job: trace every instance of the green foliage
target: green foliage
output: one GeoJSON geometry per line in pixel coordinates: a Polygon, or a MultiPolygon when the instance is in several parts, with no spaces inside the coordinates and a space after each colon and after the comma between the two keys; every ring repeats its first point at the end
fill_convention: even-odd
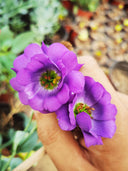
{"type": "Polygon", "coordinates": [[[11,160],[9,168],[10,168],[10,171],[17,167],[17,166],[23,162],[23,160],[21,158],[17,157],[15,158],[14,158],[11,160]]]}
{"type": "Polygon", "coordinates": [[[72,0],[70,1],[74,2],[80,7],[85,10],[91,11],[92,12],[96,11],[97,8],[100,2],[100,0],[78,0],[80,1],[76,0],[72,0]]]}
{"type": "Polygon", "coordinates": [[[0,170],[2,171],[9,170],[11,171],[21,163],[23,162],[23,159],[19,158],[21,155],[22,154],[26,154],[26,156],[24,159],[26,159],[33,150],[38,150],[42,145],[42,144],[39,140],[38,142],[37,130],[37,126],[35,121],[32,121],[32,119],[33,113],[29,119],[24,113],[20,113],[22,114],[18,114],[24,119],[24,125],[26,125],[27,126],[23,129],[25,130],[17,130],[11,129],[6,133],[5,133],[2,138],[2,135],[0,135],[0,144],[1,142],[0,151],[0,170]],[[8,157],[1,155],[1,153],[2,149],[6,148],[10,147],[11,147],[11,155],[8,157]],[[4,139],[5,138],[9,140],[6,143],[2,144],[2,139],[4,139]],[[19,157],[15,157],[15,156],[19,156],[19,157]]]}
{"type": "Polygon", "coordinates": [[[2,135],[0,135],[0,147],[2,143],[2,135]]]}
{"type": "MultiPolygon", "coordinates": [[[[12,158],[11,162],[10,163],[7,171],[13,171],[13,169],[17,167],[17,166],[23,162],[23,160],[21,158],[17,157],[16,158],[12,158]]],[[[9,158],[6,158],[2,157],[2,159],[0,161],[1,163],[0,168],[2,169],[7,162],[9,162],[9,158]]],[[[3,171],[4,171],[4,170],[3,169],[3,171]]]]}
{"type": "Polygon", "coordinates": [[[61,3],[57,0],[52,1],[50,0],[37,0],[36,8],[32,11],[30,15],[31,15],[31,20],[33,24],[31,26],[32,31],[33,31],[36,36],[36,40],[39,42],[41,42],[44,38],[45,35],[53,35],[59,28],[60,27],[59,22],[59,17],[64,16],[67,14],[66,10],[62,7],[61,3]]]}
{"type": "MultiPolygon", "coordinates": [[[[21,53],[27,45],[33,41],[34,37],[33,33],[30,31],[22,33],[17,36],[15,36],[13,32],[10,30],[8,26],[6,26],[1,29],[0,38],[0,83],[5,82],[9,85],[7,86],[10,87],[9,84],[10,79],[15,76],[15,72],[10,69],[13,67],[13,62],[17,55],[21,53]]],[[[0,87],[2,86],[1,84],[0,87]]]]}
{"type": "Polygon", "coordinates": [[[28,135],[29,133],[26,134],[26,136],[29,136],[29,140],[28,138],[24,139],[24,142],[20,144],[19,145],[18,149],[17,150],[18,153],[23,152],[28,152],[34,149],[35,145],[36,144],[38,139],[37,132],[34,131],[34,132],[29,135],[31,136],[28,135]]]}
{"type": "Polygon", "coordinates": [[[17,54],[15,54],[11,51],[11,47],[13,43],[13,39],[14,33],[9,30],[8,26],[6,26],[1,29],[0,38],[0,81],[3,82],[1,81],[6,81],[8,83],[10,79],[14,74],[14,73],[10,68],[14,65],[12,65],[13,63],[14,58],[15,60],[16,55],[17,54]]]}
{"type": "Polygon", "coordinates": [[[60,0],[26,0],[28,1],[22,0],[4,0],[6,1],[0,0],[0,28],[4,27],[5,25],[9,25],[10,29],[16,33],[19,33],[30,29],[34,32],[36,41],[41,42],[43,39],[45,35],[53,35],[59,28],[59,18],[60,16],[64,16],[67,14],[65,9],[64,9],[59,1],[60,0]]]}
{"type": "Polygon", "coordinates": [[[16,54],[18,54],[22,52],[29,43],[33,41],[34,37],[34,36],[33,32],[29,31],[27,32],[25,32],[18,35],[14,40],[12,46],[12,52],[16,54]]]}
{"type": "Polygon", "coordinates": [[[0,0],[0,28],[1,28],[6,25],[10,25],[12,29],[13,30],[17,32],[20,32],[25,30],[25,25],[26,27],[27,23],[25,23],[23,17],[25,17],[27,13],[28,14],[30,9],[34,8],[34,7],[36,3],[36,1],[34,0],[26,0],[28,1],[22,0],[0,0]]]}

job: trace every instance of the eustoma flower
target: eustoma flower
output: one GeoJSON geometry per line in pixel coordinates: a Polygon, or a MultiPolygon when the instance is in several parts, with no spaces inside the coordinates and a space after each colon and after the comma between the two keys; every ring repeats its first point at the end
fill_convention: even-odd
{"type": "Polygon", "coordinates": [[[22,103],[26,105],[30,105],[32,108],[41,112],[51,112],[55,111],[59,108],[69,100],[72,94],[78,93],[82,91],[84,84],[84,78],[81,72],[78,71],[82,65],[78,64],[77,59],[75,53],[69,50],[63,45],[59,43],[54,43],[48,47],[42,42],[42,47],[36,44],[31,44],[24,49],[24,53],[17,57],[14,62],[14,67],[13,69],[16,73],[16,77],[12,78],[10,82],[13,88],[19,92],[19,97],[22,103]]]}
{"type": "Polygon", "coordinates": [[[96,82],[90,77],[85,76],[85,84],[84,88],[82,92],[75,95],[74,99],[69,103],[64,105],[56,112],[57,114],[58,122],[61,129],[66,130],[71,130],[77,127],[79,127],[81,130],[83,134],[86,146],[88,147],[92,145],[98,145],[103,144],[101,137],[110,138],[114,135],[116,129],[115,120],[115,116],[117,112],[115,105],[111,104],[111,97],[110,95],[100,83],[96,82]]]}

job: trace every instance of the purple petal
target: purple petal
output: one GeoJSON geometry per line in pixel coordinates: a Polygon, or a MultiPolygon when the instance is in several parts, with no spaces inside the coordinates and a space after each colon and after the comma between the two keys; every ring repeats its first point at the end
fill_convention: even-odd
{"type": "Polygon", "coordinates": [[[82,131],[84,138],[85,144],[88,148],[89,147],[93,145],[102,145],[103,143],[101,137],[91,135],[91,134],[84,131],[82,131]]]}
{"type": "Polygon", "coordinates": [[[66,68],[62,62],[62,60],[58,60],[56,63],[57,66],[61,72],[63,77],[64,78],[66,74],[66,68]]]}
{"type": "Polygon", "coordinates": [[[91,132],[95,133],[96,135],[108,138],[112,138],[116,130],[116,127],[115,120],[111,120],[103,121],[93,120],[92,118],[92,127],[91,132]]]}
{"type": "Polygon", "coordinates": [[[45,110],[47,110],[51,112],[56,111],[58,109],[69,100],[69,90],[67,85],[65,83],[62,88],[61,88],[57,94],[49,96],[45,99],[45,105],[44,103],[45,107],[45,110]]]}
{"type": "Polygon", "coordinates": [[[22,86],[17,82],[16,77],[14,79],[13,77],[10,81],[11,86],[17,91],[22,91],[24,88],[24,86],[22,86]]]}
{"type": "Polygon", "coordinates": [[[59,101],[61,104],[65,104],[69,99],[69,88],[68,88],[67,84],[63,84],[63,86],[59,91],[56,96],[59,101]]]}
{"type": "Polygon", "coordinates": [[[90,76],[85,76],[85,83],[86,81],[85,87],[85,91],[87,91],[92,87],[94,83],[96,83],[93,78],[89,77],[90,76]]]}
{"type": "Polygon", "coordinates": [[[19,98],[21,102],[25,105],[28,105],[28,98],[26,94],[27,93],[21,92],[19,92],[19,98]]]}
{"type": "Polygon", "coordinates": [[[26,57],[23,53],[22,55],[18,56],[14,61],[13,65],[15,70],[18,71],[26,67],[30,60],[27,58],[26,57]]]}
{"type": "Polygon", "coordinates": [[[49,59],[45,54],[39,54],[35,55],[32,59],[32,60],[42,63],[44,66],[49,68],[52,69],[52,67],[59,69],[58,68],[56,65],[57,64],[53,64],[55,63],[49,59]]]}
{"type": "Polygon", "coordinates": [[[19,84],[24,85],[24,86],[30,83],[31,83],[31,76],[30,72],[26,69],[23,69],[21,70],[17,73],[16,80],[19,84]]]}
{"type": "Polygon", "coordinates": [[[72,102],[69,104],[69,114],[70,120],[73,125],[77,122],[76,121],[74,114],[74,109],[76,104],[79,103],[84,103],[84,97],[82,96],[84,92],[83,92],[79,94],[77,94],[75,95],[72,102]]]}
{"type": "Polygon", "coordinates": [[[16,73],[19,72],[14,68],[10,68],[16,73]]]}
{"type": "MultiPolygon", "coordinates": [[[[25,94],[27,94],[28,99],[33,99],[31,98],[35,97],[35,95],[40,94],[40,91],[42,87],[37,83],[33,82],[34,83],[31,83],[25,86],[24,90],[25,94]]],[[[40,95],[42,95],[41,98],[43,97],[43,93],[40,95]]]]}
{"type": "Polygon", "coordinates": [[[68,106],[66,105],[64,105],[56,111],[58,122],[59,125],[62,130],[64,130],[69,131],[74,129],[76,125],[72,125],[70,122],[68,111],[68,106]]]}
{"type": "Polygon", "coordinates": [[[60,103],[58,99],[54,96],[49,96],[48,98],[47,96],[44,102],[44,109],[50,112],[54,112],[60,108],[62,104],[60,103]]]}
{"type": "Polygon", "coordinates": [[[29,45],[25,48],[24,52],[25,56],[29,58],[29,59],[34,56],[38,54],[42,54],[43,52],[41,48],[38,44],[33,43],[29,45]]]}
{"type": "Polygon", "coordinates": [[[96,103],[96,104],[92,106],[95,110],[92,112],[92,117],[97,120],[108,120],[115,119],[115,118],[117,111],[116,106],[112,104],[108,103],[110,104],[105,104],[105,105],[101,103],[97,102],[99,103],[96,103]]]}
{"type": "Polygon", "coordinates": [[[65,53],[69,51],[65,46],[59,43],[53,43],[53,44],[49,46],[47,55],[48,55],[50,59],[56,63],[58,60],[62,58],[65,53]]]}
{"type": "Polygon", "coordinates": [[[75,69],[76,66],[78,66],[77,57],[75,53],[71,51],[69,51],[65,53],[62,57],[62,61],[66,68],[67,72],[68,73],[74,69],[75,69]]]}
{"type": "Polygon", "coordinates": [[[48,47],[44,44],[46,43],[42,42],[42,46],[41,47],[44,53],[47,54],[48,52],[48,47]]]}
{"type": "MultiPolygon", "coordinates": [[[[100,84],[101,83],[95,82],[89,90],[88,88],[88,92],[85,88],[85,103],[90,106],[94,105],[96,103],[100,100],[103,95],[104,91],[104,87],[100,84]]],[[[85,84],[86,86],[86,83],[85,84]]]]}
{"type": "Polygon", "coordinates": [[[35,72],[43,68],[44,66],[44,64],[34,59],[33,58],[29,64],[28,64],[27,68],[32,71],[35,72]]]}
{"type": "Polygon", "coordinates": [[[73,69],[76,70],[78,70],[76,71],[80,70],[80,68],[85,64],[77,64],[75,68],[73,69]]]}
{"type": "Polygon", "coordinates": [[[99,101],[98,103],[104,104],[105,105],[110,103],[111,99],[111,96],[105,89],[102,97],[99,101]]]}
{"type": "Polygon", "coordinates": [[[44,101],[43,98],[37,95],[36,95],[31,99],[29,101],[29,105],[30,105],[32,109],[37,110],[41,112],[43,112],[44,109],[43,104],[44,101]]]}
{"type": "Polygon", "coordinates": [[[80,112],[82,113],[77,114],[76,119],[78,125],[81,129],[82,130],[88,132],[89,132],[89,131],[91,128],[92,127],[91,120],[90,116],[86,113],[84,112],[80,112]]]}
{"type": "Polygon", "coordinates": [[[83,90],[85,83],[84,77],[82,73],[78,71],[73,71],[69,73],[66,78],[66,81],[68,85],[71,92],[75,93],[79,93],[83,90]]]}
{"type": "Polygon", "coordinates": [[[71,124],[74,125],[76,124],[76,119],[74,115],[74,110],[77,98],[77,96],[75,96],[72,103],[69,104],[69,116],[71,124]]]}
{"type": "Polygon", "coordinates": [[[48,57],[44,54],[35,54],[37,55],[33,56],[33,58],[31,59],[36,60],[44,64],[48,62],[49,64],[50,61],[48,57]]]}

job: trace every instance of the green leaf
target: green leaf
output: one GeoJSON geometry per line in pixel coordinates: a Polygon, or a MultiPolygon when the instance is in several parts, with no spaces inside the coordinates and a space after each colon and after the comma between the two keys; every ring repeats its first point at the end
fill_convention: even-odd
{"type": "Polygon", "coordinates": [[[7,51],[9,47],[11,47],[13,39],[13,32],[11,32],[8,26],[6,26],[1,29],[0,38],[0,49],[4,51],[7,51]]]}
{"type": "Polygon", "coordinates": [[[14,138],[13,145],[13,151],[16,151],[18,146],[23,143],[28,136],[28,133],[27,133],[23,131],[17,131],[14,138]]]}
{"type": "Polygon", "coordinates": [[[94,12],[95,12],[99,4],[99,0],[95,0],[91,1],[88,5],[88,7],[89,11],[94,12]]]}
{"type": "Polygon", "coordinates": [[[10,51],[5,53],[0,53],[0,81],[5,81],[9,83],[9,80],[13,77],[15,76],[15,72],[12,70],[11,69],[13,66],[13,60],[15,59],[16,55],[14,54],[10,51]]]}
{"type": "Polygon", "coordinates": [[[13,128],[10,128],[7,134],[7,137],[9,137],[9,139],[12,139],[14,136],[16,132],[13,128]]]}
{"type": "Polygon", "coordinates": [[[26,141],[19,146],[17,150],[19,152],[17,153],[22,152],[28,152],[32,150],[33,150],[37,143],[38,138],[37,133],[37,131],[36,131],[29,137],[30,138],[26,140],[28,141],[26,141]]]}
{"type": "Polygon", "coordinates": [[[17,167],[17,166],[23,162],[23,160],[22,159],[17,157],[18,158],[13,158],[10,163],[11,170],[12,170],[17,167]]]}
{"type": "Polygon", "coordinates": [[[32,42],[34,38],[34,36],[33,32],[24,32],[26,33],[22,33],[17,36],[13,42],[12,47],[12,52],[16,53],[17,54],[22,52],[28,44],[32,42]]]}
{"type": "Polygon", "coordinates": [[[27,132],[30,132],[33,128],[34,126],[35,128],[37,124],[36,121],[32,120],[30,124],[29,123],[30,121],[30,117],[29,117],[24,113],[23,112],[18,114],[23,118],[24,122],[25,123],[23,123],[25,130],[27,126],[28,127],[27,130],[27,132]],[[29,124],[29,128],[28,125],[28,123],[29,124]]]}
{"type": "Polygon", "coordinates": [[[42,147],[43,146],[42,142],[39,141],[39,142],[35,144],[35,146],[33,150],[36,151],[42,147]]]}
{"type": "Polygon", "coordinates": [[[9,159],[7,158],[4,158],[0,159],[0,170],[2,170],[3,166],[7,163],[9,159]]]}
{"type": "Polygon", "coordinates": [[[0,147],[2,144],[2,138],[3,140],[1,133],[0,135],[0,147]]]}

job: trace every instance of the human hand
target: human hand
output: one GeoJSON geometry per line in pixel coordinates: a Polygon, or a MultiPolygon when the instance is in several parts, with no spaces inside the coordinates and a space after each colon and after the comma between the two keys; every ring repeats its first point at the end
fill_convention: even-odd
{"type": "Polygon", "coordinates": [[[36,115],[38,130],[39,137],[45,147],[47,152],[53,161],[59,171],[79,171],[77,170],[84,171],[84,170],[91,171],[97,171],[95,170],[106,171],[110,170],[115,171],[128,171],[128,138],[127,134],[128,126],[128,117],[127,113],[128,107],[127,105],[128,101],[128,97],[119,93],[115,91],[105,75],[92,57],[78,57],[79,63],[86,63],[80,70],[84,75],[93,77],[95,81],[100,82],[112,96],[112,103],[116,105],[118,112],[116,117],[116,121],[117,129],[115,134],[112,139],[103,138],[103,145],[90,146],[88,149],[85,145],[84,139],[75,140],[72,133],[65,131],[61,130],[59,126],[56,118],[56,114],[53,113],[49,114],[41,114],[37,112],[36,115]]]}

